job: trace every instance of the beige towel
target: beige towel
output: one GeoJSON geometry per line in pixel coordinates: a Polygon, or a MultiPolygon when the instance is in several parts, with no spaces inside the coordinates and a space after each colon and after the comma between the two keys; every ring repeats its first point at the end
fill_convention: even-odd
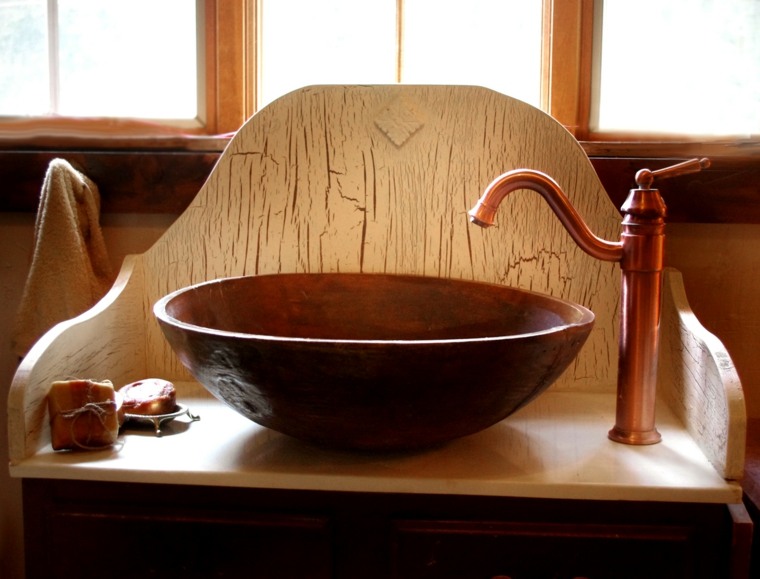
{"type": "Polygon", "coordinates": [[[114,279],[99,221],[100,207],[100,196],[96,185],[64,160],[55,158],[49,165],[42,189],[36,220],[34,249],[31,266],[24,290],[13,333],[13,347],[16,354],[22,357],[45,332],[59,322],[72,318],[90,308],[108,291],[114,279]]]}

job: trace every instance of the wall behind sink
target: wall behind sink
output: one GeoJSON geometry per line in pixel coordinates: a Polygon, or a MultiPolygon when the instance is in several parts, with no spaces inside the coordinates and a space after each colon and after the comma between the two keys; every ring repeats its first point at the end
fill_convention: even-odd
{"type": "Polygon", "coordinates": [[[666,240],[666,263],[678,269],[683,273],[687,296],[695,313],[703,325],[723,341],[737,366],[744,388],[749,418],[760,419],[760,314],[760,224],[720,224],[672,223],[667,225],[666,240]]]}

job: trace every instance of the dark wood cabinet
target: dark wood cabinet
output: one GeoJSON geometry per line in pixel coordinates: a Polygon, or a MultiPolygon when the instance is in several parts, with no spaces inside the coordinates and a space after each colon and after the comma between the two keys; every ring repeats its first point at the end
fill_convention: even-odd
{"type": "Polygon", "coordinates": [[[601,578],[613,577],[622,579],[708,577],[702,572],[697,572],[695,567],[701,559],[711,569],[718,570],[719,562],[699,552],[700,536],[696,529],[687,525],[646,525],[566,523],[514,523],[445,521],[441,522],[402,521],[398,523],[396,539],[395,576],[437,579],[467,577],[502,577],[536,579],[588,577],[601,578]]]}
{"type": "Polygon", "coordinates": [[[65,509],[51,515],[41,536],[48,536],[49,560],[44,560],[42,576],[50,577],[99,579],[130,577],[182,578],[247,577],[255,569],[255,577],[276,579],[290,577],[318,579],[332,577],[331,542],[327,518],[288,515],[221,512],[216,513],[164,511],[151,514],[144,512],[118,509],[99,513],[65,509]]]}
{"type": "Polygon", "coordinates": [[[247,578],[424,579],[574,579],[734,578],[735,525],[726,505],[611,501],[585,501],[466,496],[303,491],[31,479],[23,480],[28,578],[117,577],[247,578]]]}

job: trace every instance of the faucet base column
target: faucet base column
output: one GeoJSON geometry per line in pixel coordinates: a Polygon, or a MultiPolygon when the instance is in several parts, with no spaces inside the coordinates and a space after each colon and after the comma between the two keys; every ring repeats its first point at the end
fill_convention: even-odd
{"type": "Polygon", "coordinates": [[[657,390],[662,276],[664,248],[664,222],[658,216],[643,218],[628,212],[623,221],[623,245],[621,301],[621,324],[619,348],[616,416],[615,426],[609,433],[609,438],[617,442],[634,445],[645,445],[659,442],[661,437],[655,426],[656,394],[657,390]]]}
{"type": "Polygon", "coordinates": [[[649,431],[633,431],[635,432],[626,431],[616,426],[609,431],[608,436],[611,440],[620,443],[634,445],[647,445],[659,443],[661,440],[661,436],[656,428],[649,431]]]}

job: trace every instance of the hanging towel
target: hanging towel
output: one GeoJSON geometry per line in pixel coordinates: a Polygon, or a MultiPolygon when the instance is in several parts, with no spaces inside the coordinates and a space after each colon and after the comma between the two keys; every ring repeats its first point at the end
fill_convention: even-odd
{"type": "Polygon", "coordinates": [[[54,159],[50,162],[43,184],[35,225],[32,263],[23,293],[12,337],[14,352],[23,357],[35,342],[49,329],[59,322],[72,318],[87,310],[103,297],[113,283],[114,277],[100,226],[100,196],[96,184],[62,159],[54,159]]]}

